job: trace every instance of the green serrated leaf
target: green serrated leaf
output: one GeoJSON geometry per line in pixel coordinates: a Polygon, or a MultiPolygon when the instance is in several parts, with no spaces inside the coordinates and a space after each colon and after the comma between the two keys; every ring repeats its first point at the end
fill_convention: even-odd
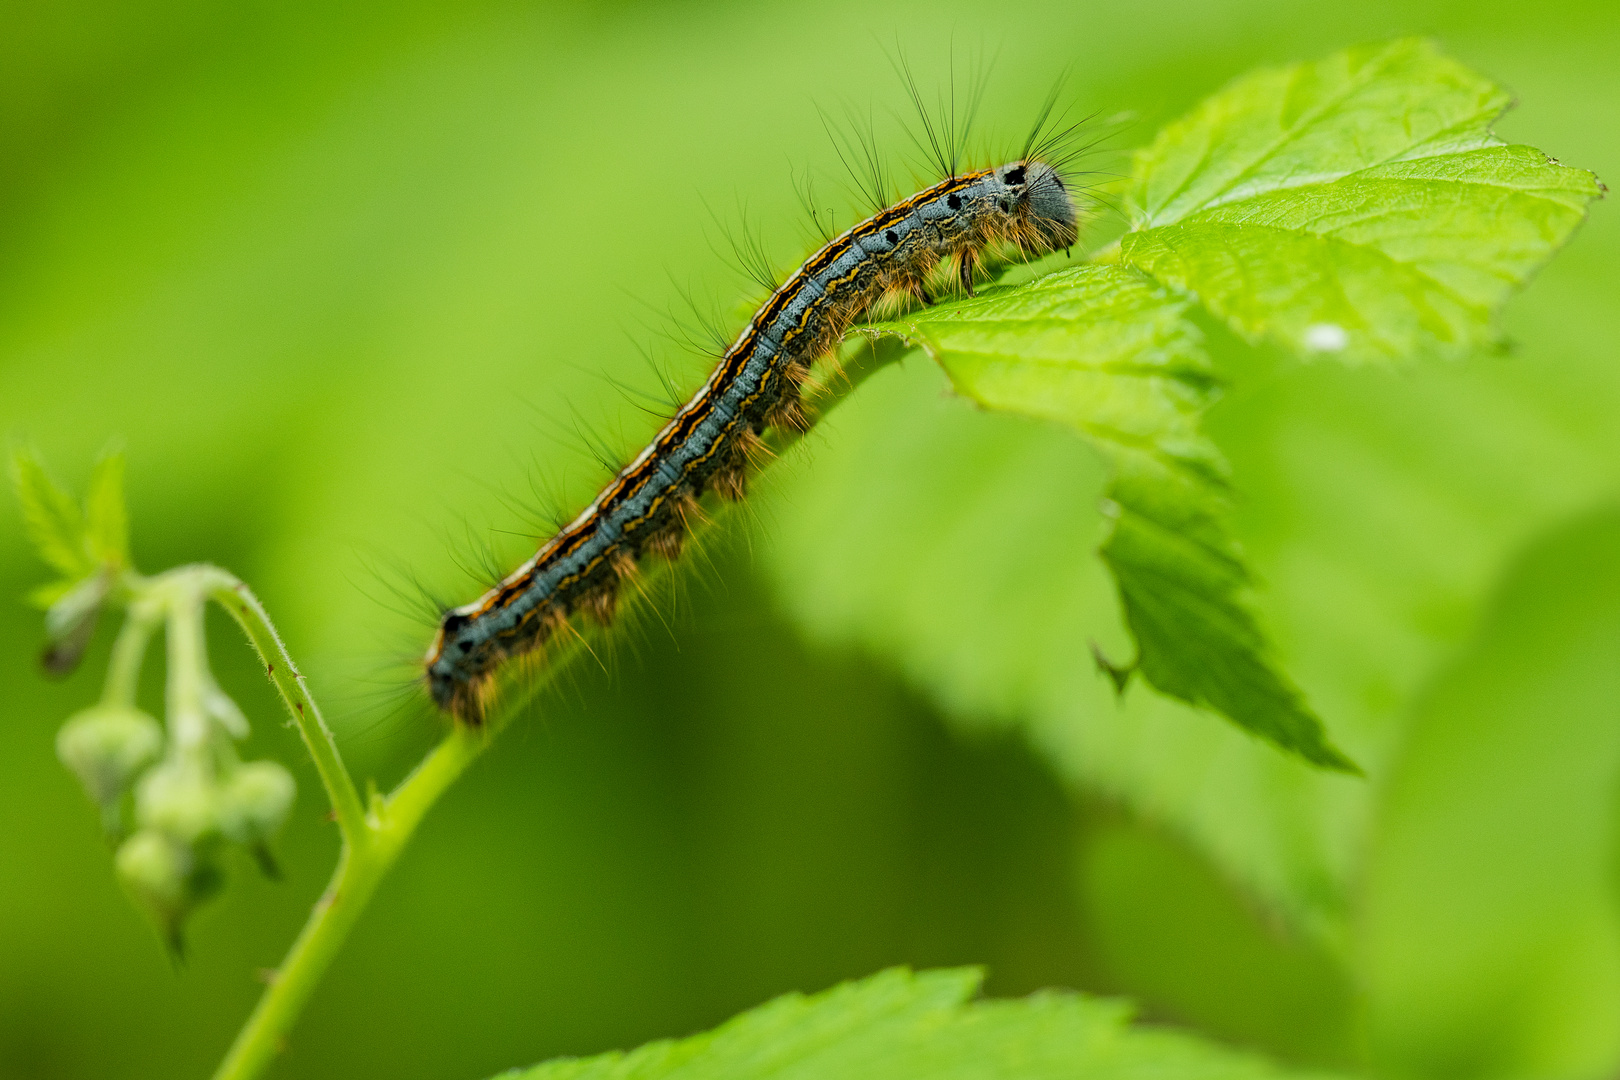
{"type": "Polygon", "coordinates": [[[1319,720],[1309,710],[1295,686],[1269,659],[1270,649],[1241,596],[1248,586],[1248,573],[1224,537],[1211,543],[1217,523],[1215,507],[1157,497],[1158,482],[1150,476],[1139,475],[1115,481],[1110,490],[1117,507],[1114,529],[1100,551],[1118,583],[1126,618],[1139,647],[1138,669],[1155,688],[1190,703],[1210,707],[1258,735],[1323,767],[1357,773],[1358,767],[1328,742],[1319,720]]]}
{"type": "MultiPolygon", "coordinates": [[[[1136,680],[1122,698],[1088,653],[1094,643],[1115,666],[1128,666],[1136,651],[1123,618],[1117,584],[1102,560],[1091,557],[1113,526],[1098,510],[1109,479],[1103,459],[1067,428],[977,408],[949,395],[943,372],[921,355],[875,376],[819,425],[813,468],[784,473],[761,516],[770,523],[762,561],[786,610],[810,639],[843,649],[854,646],[883,657],[965,731],[1019,731],[1075,792],[1106,799],[1184,835],[1270,911],[1284,914],[1292,928],[1334,936],[1347,914],[1347,876],[1369,786],[1309,763],[1136,680]]],[[[1339,717],[1361,718],[1341,697],[1334,700],[1335,736],[1339,717]]],[[[1357,750],[1368,744],[1365,726],[1352,727],[1357,750]]]]}
{"type": "Polygon", "coordinates": [[[1489,126],[1512,102],[1504,90],[1417,38],[1344,50],[1323,60],[1256,72],[1238,80],[1168,127],[1134,161],[1137,226],[1120,240],[1120,259],[1197,298],[1249,340],[1268,338],[1302,352],[1358,361],[1398,359],[1423,350],[1450,352],[1498,343],[1495,311],[1570,235],[1603,189],[1591,172],[1562,167],[1531,147],[1504,145],[1489,126]]]}
{"type": "Polygon", "coordinates": [[[1241,598],[1248,578],[1225,527],[1227,490],[1220,455],[1198,431],[1198,419],[1216,384],[1198,330],[1184,318],[1188,303],[1128,267],[1089,265],[1059,272],[1020,287],[988,291],[978,298],[932,307],[884,328],[922,346],[946,369],[958,391],[987,407],[1057,421],[1079,431],[1109,462],[1114,476],[1108,490],[1116,521],[1101,550],[1116,578],[1129,624],[1138,642],[1140,671],[1156,688],[1196,705],[1210,706],[1249,730],[1321,766],[1354,771],[1354,766],[1328,743],[1319,721],[1268,657],[1268,647],[1241,598]]]}
{"type": "Polygon", "coordinates": [[[85,518],[72,498],[53,481],[36,455],[20,447],[12,453],[13,481],[28,536],[43,560],[73,582],[92,574],[97,568],[87,549],[85,518]]]}
{"type": "Polygon", "coordinates": [[[109,451],[98,460],[91,474],[85,505],[86,535],[90,553],[98,565],[117,570],[130,564],[127,513],[123,489],[125,461],[122,451],[109,451]]]}
{"type": "MultiPolygon", "coordinates": [[[[1076,551],[1108,538],[1091,509],[1105,482],[1057,437],[929,402],[930,380],[897,371],[828,417],[814,479],[800,479],[776,506],[772,573],[794,617],[812,636],[882,651],[965,725],[1020,724],[1069,781],[1174,827],[1251,893],[1299,927],[1339,948],[1351,909],[1349,886],[1370,808],[1371,788],[1298,765],[1158,694],[1113,694],[1134,662],[1110,593],[1150,585],[1167,591],[1159,608],[1138,602],[1134,633],[1151,641],[1158,628],[1140,616],[1175,612],[1159,622],[1180,632],[1173,577],[1131,573],[1149,551],[1132,513],[1146,504],[1140,491],[1124,499],[1111,529],[1114,581],[1076,551]],[[1089,645],[1108,663],[1102,674],[1084,657],[1089,645]]],[[[1548,448],[1543,414],[1585,431],[1568,410],[1570,372],[1432,371],[1397,386],[1320,367],[1295,371],[1228,404],[1225,439],[1243,454],[1247,487],[1249,532],[1268,552],[1270,618],[1287,620],[1290,662],[1362,762],[1382,772],[1425,667],[1450,649],[1459,596],[1473,596],[1502,552],[1504,501],[1519,525],[1564,504],[1568,476],[1607,486],[1590,465],[1548,448]],[[1478,467],[1451,463],[1489,461],[1490,490],[1479,489],[1478,467]]],[[[1207,106],[1173,128],[1205,143],[1166,138],[1145,155],[1141,232],[1169,228],[1220,201],[1213,190],[1246,168],[1280,198],[1315,181],[1305,169],[1266,175],[1261,128],[1210,122],[1207,106]],[[1228,174],[1218,171],[1228,154],[1241,159],[1228,174]]],[[[1479,118],[1475,133],[1507,103],[1500,91],[1455,65],[1436,59],[1443,72],[1426,91],[1403,85],[1354,126],[1313,128],[1300,142],[1323,160],[1328,182],[1360,167],[1354,155],[1392,132],[1377,126],[1391,116],[1442,111],[1479,118]]],[[[1561,321],[1539,326],[1555,351],[1588,356],[1579,385],[1600,387],[1607,372],[1584,337],[1558,338],[1602,303],[1590,288],[1561,321]]],[[[1183,571],[1243,594],[1229,546],[1194,535],[1181,541],[1183,571]]],[[[1456,164],[1473,167],[1467,153],[1499,145],[1430,123],[1409,168],[1433,165],[1450,139],[1456,164]]],[[[1215,512],[1193,490],[1157,506],[1155,520],[1215,512]]],[[[1412,210],[1416,238],[1449,236],[1448,203],[1436,199],[1432,219],[1412,210]]],[[[1272,103],[1278,119],[1296,115],[1325,63],[1272,103]]],[[[1516,159],[1545,174],[1545,159],[1519,148],[1516,159]]],[[[1213,618],[1241,642],[1253,626],[1213,618]]],[[[1137,460],[1176,478],[1172,467],[1143,454],[1137,460]]],[[[1267,695],[1260,694],[1252,722],[1264,724],[1267,695]]],[[[1519,227],[1507,220],[1487,223],[1504,237],[1519,227]]],[[[1433,48],[1408,42],[1416,66],[1433,48]]],[[[1290,252],[1279,274],[1294,275],[1290,252]]]]}
{"type": "Polygon", "coordinates": [[[916,973],[895,969],[810,996],[791,993],[745,1013],[714,1030],[680,1040],[655,1042],[630,1052],[561,1060],[502,1075],[508,1080],[749,1080],[836,1077],[840,1080],[904,1080],[1088,1078],[1102,1080],[1150,1075],[1168,1080],[1237,1080],[1298,1075],[1251,1056],[1166,1030],[1132,1028],[1126,1004],[1060,992],[1045,992],[1017,1000],[974,1001],[981,975],[970,969],[916,973]]]}

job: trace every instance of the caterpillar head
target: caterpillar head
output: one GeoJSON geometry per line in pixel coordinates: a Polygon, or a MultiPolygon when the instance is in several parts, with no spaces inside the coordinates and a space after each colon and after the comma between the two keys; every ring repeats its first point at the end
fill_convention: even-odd
{"type": "Polygon", "coordinates": [[[1033,255],[1068,247],[1076,240],[1078,233],[1078,210],[1056,169],[1042,161],[1025,160],[1008,163],[991,171],[995,181],[1002,190],[998,199],[1001,209],[1011,217],[1010,229],[1013,239],[1033,255]]]}

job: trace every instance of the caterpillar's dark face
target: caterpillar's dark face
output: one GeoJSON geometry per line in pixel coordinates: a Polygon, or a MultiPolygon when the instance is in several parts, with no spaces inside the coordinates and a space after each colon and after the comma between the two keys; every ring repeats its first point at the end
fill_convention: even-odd
{"type": "Polygon", "coordinates": [[[1004,191],[1002,206],[1015,220],[1017,239],[1028,247],[1044,252],[1069,247],[1078,236],[1078,213],[1069,192],[1055,169],[1041,161],[1012,162],[997,168],[992,173],[1004,191]]]}

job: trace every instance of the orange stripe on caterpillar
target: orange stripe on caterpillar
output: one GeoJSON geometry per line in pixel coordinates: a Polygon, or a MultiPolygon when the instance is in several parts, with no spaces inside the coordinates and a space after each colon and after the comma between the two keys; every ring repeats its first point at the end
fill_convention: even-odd
{"type": "Polygon", "coordinates": [[[602,624],[612,619],[619,585],[644,553],[675,559],[700,496],[709,489],[726,498],[741,498],[760,434],[768,427],[806,428],[810,422],[799,395],[812,366],[887,294],[906,293],[930,302],[924,282],[943,260],[951,264],[969,293],[981,251],[991,247],[1012,248],[1027,258],[1071,245],[1076,237],[1078,211],[1055,166],[1027,153],[1023,160],[951,177],[877,212],[818,249],[764,302],[700,388],[639,455],[608,484],[590,505],[531,558],[476,601],[445,613],[425,659],[426,677],[435,703],[466,723],[480,722],[494,672],[508,659],[534,651],[581,610],[602,624]]]}

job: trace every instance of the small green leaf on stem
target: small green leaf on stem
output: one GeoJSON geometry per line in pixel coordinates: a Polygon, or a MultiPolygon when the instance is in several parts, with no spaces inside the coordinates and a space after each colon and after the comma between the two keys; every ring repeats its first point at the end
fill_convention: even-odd
{"type": "Polygon", "coordinates": [[[71,582],[90,575],[97,567],[87,548],[84,516],[74,501],[49,475],[37,455],[29,450],[18,447],[12,453],[12,477],[27,533],[42,559],[71,582]]]}
{"type": "Polygon", "coordinates": [[[121,451],[109,450],[94,465],[87,493],[85,511],[86,541],[91,558],[100,566],[120,569],[130,565],[128,519],[124,491],[125,460],[121,451]]]}
{"type": "Polygon", "coordinates": [[[94,467],[84,510],[52,480],[35,453],[18,447],[12,453],[12,475],[27,531],[42,559],[62,575],[59,580],[36,588],[28,595],[31,602],[46,609],[47,646],[42,659],[45,672],[57,677],[73,670],[93,635],[102,608],[129,563],[127,517],[122,490],[123,456],[110,450],[94,467]]]}

